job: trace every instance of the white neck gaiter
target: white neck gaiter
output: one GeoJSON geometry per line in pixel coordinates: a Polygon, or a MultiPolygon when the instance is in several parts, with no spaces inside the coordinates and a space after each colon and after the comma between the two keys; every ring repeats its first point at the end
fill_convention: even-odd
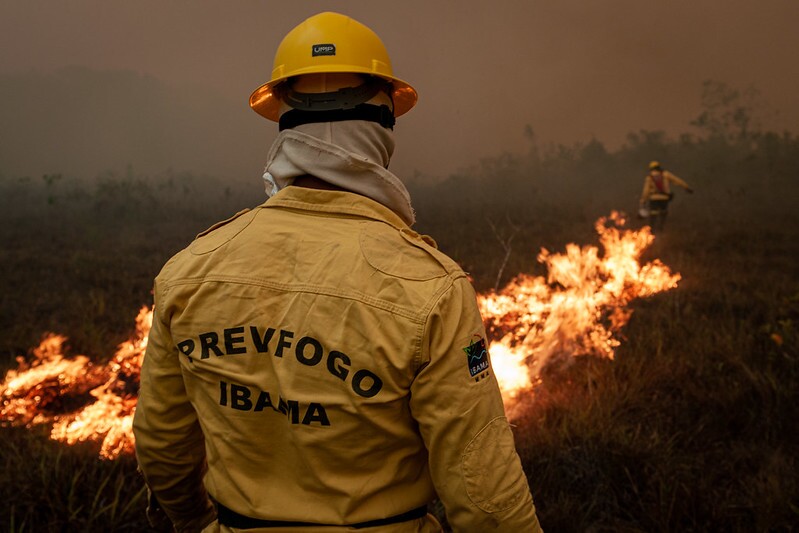
{"type": "Polygon", "coordinates": [[[295,177],[307,174],[349,191],[364,195],[392,209],[409,225],[414,224],[415,218],[408,191],[400,179],[387,169],[394,147],[393,132],[376,123],[367,121],[354,120],[347,121],[305,124],[280,132],[270,150],[264,174],[266,193],[270,197],[283,188],[292,184],[295,177]]]}

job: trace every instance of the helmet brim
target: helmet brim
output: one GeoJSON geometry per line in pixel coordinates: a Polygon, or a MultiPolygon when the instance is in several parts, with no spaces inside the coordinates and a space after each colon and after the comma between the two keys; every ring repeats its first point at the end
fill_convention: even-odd
{"type": "MultiPolygon", "coordinates": [[[[292,76],[287,76],[273,79],[257,88],[251,95],[249,99],[249,106],[260,115],[270,120],[278,122],[280,113],[280,100],[275,91],[276,87],[291,77],[304,74],[318,73],[343,72],[334,66],[330,66],[323,70],[317,68],[310,69],[306,72],[298,71],[292,72],[292,76]]],[[[350,68],[348,72],[375,76],[390,82],[392,86],[392,98],[394,106],[394,116],[399,117],[415,106],[418,100],[418,95],[415,89],[408,83],[398,78],[384,75],[379,75],[369,71],[357,72],[350,68]]]]}

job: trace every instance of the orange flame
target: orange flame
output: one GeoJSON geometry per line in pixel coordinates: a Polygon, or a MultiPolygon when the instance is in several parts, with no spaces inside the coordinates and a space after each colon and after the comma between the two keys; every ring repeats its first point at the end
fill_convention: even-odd
{"type": "Polygon", "coordinates": [[[600,256],[598,247],[567,245],[565,254],[553,254],[543,248],[537,259],[547,266],[548,278],[519,275],[500,291],[478,296],[478,301],[490,338],[498,339],[490,343],[489,350],[506,406],[510,409],[519,393],[534,387],[544,367],[553,362],[581,355],[592,355],[612,359],[620,342],[615,336],[630,319],[632,311],[626,307],[632,300],[676,287],[680,277],[657,260],[642,266],[639,261],[641,254],[655,240],[648,227],[638,231],[622,230],[626,219],[615,211],[610,216],[601,218],[594,224],[605,252],[600,256]]]}
{"type": "MultiPolygon", "coordinates": [[[[630,301],[676,287],[680,278],[658,260],[640,266],[640,255],[655,240],[647,227],[639,231],[620,230],[626,221],[616,212],[598,220],[595,226],[604,252],[601,256],[597,247],[568,244],[564,254],[553,254],[543,248],[537,259],[549,269],[547,279],[520,274],[500,291],[477,296],[488,334],[492,364],[508,411],[511,415],[518,396],[536,385],[544,367],[553,362],[583,355],[613,358],[615,349],[620,343],[616,335],[628,321],[632,313],[627,307],[630,301]]],[[[101,457],[110,459],[133,451],[132,419],[137,399],[140,369],[152,320],[152,310],[143,306],[136,319],[136,332],[132,339],[119,345],[114,357],[105,365],[97,365],[84,355],[68,358],[63,354],[64,336],[49,334],[34,351],[34,360],[29,364],[19,357],[19,368],[8,372],[0,387],[0,421],[30,427],[41,424],[52,424],[51,438],[65,443],[92,442],[99,444],[101,457]]]]}
{"type": "Polygon", "coordinates": [[[119,345],[114,357],[105,365],[95,365],[84,355],[66,358],[63,352],[64,336],[48,334],[34,351],[34,360],[28,365],[19,357],[20,369],[9,371],[0,387],[0,420],[16,425],[32,426],[42,424],[53,424],[50,438],[70,444],[81,442],[94,442],[100,444],[100,456],[111,459],[121,454],[133,452],[132,417],[137,398],[139,373],[152,321],[152,311],[143,306],[136,319],[136,333],[132,339],[119,345]]]}

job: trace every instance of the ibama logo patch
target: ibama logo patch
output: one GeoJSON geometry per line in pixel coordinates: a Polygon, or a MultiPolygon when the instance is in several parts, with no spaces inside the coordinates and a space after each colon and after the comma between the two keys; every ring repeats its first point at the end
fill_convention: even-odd
{"type": "Polygon", "coordinates": [[[488,353],[486,346],[485,339],[478,337],[470,342],[469,346],[462,348],[466,354],[468,371],[471,377],[477,382],[488,377],[489,373],[490,365],[488,353]]]}

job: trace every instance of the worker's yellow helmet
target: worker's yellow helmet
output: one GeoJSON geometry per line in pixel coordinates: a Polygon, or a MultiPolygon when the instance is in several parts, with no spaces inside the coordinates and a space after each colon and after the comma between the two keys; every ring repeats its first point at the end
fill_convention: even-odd
{"type": "Polygon", "coordinates": [[[268,120],[279,121],[280,99],[276,93],[276,88],[291,77],[307,74],[334,73],[353,73],[375,76],[390,82],[395,118],[410,110],[417,102],[417,93],[413,87],[393,75],[390,59],[382,41],[371,29],[347,16],[331,12],[325,12],[310,17],[290,31],[284,38],[277,49],[270,81],[256,89],[250,97],[250,107],[268,120]]]}
{"type": "Polygon", "coordinates": [[[660,162],[656,161],[651,161],[649,164],[649,169],[652,170],[657,170],[661,169],[661,165],[660,162]]]}

